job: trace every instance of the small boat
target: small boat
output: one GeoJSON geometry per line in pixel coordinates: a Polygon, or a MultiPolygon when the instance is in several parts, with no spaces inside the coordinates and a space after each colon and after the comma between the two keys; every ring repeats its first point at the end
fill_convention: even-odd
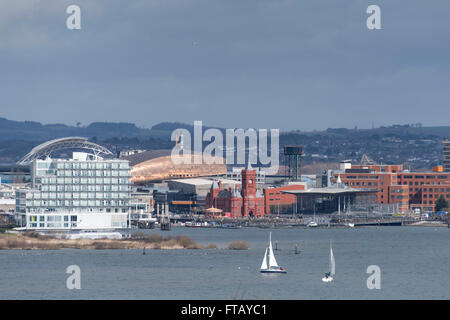
{"type": "Polygon", "coordinates": [[[185,223],[185,227],[197,228],[204,227],[204,225],[202,223],[198,222],[189,222],[189,221],[185,223]]]}
{"type": "Polygon", "coordinates": [[[331,282],[334,280],[333,277],[335,274],[335,262],[333,253],[332,249],[331,240],[330,242],[330,255],[329,266],[329,270],[322,279],[323,282],[331,282]]]}
{"type": "Polygon", "coordinates": [[[311,221],[306,225],[309,227],[317,227],[318,226],[317,222],[313,221],[311,221]]]}
{"type": "Polygon", "coordinates": [[[266,248],[264,257],[261,265],[260,272],[263,273],[287,273],[287,271],[282,267],[278,266],[278,265],[273,252],[271,238],[271,233],[270,231],[269,242],[269,247],[266,248]]]}
{"type": "Polygon", "coordinates": [[[316,216],[315,218],[315,209],[314,211],[314,215],[313,220],[308,223],[307,226],[310,227],[317,227],[318,225],[318,224],[315,220],[316,216]]]}
{"type": "Polygon", "coordinates": [[[239,229],[243,227],[241,225],[229,224],[223,224],[219,226],[219,228],[228,229],[239,229]]]}
{"type": "Polygon", "coordinates": [[[355,224],[353,223],[347,222],[347,213],[346,211],[345,220],[345,225],[350,228],[354,228],[355,226],[355,224]]]}

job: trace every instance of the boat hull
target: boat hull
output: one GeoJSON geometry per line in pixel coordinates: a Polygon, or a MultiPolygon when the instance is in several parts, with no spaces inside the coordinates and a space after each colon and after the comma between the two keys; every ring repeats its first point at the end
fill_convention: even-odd
{"type": "Polygon", "coordinates": [[[259,272],[264,273],[280,273],[285,274],[288,272],[285,270],[262,270],[259,272]]]}
{"type": "Polygon", "coordinates": [[[334,280],[333,277],[323,277],[322,280],[324,282],[332,282],[334,280]]]}

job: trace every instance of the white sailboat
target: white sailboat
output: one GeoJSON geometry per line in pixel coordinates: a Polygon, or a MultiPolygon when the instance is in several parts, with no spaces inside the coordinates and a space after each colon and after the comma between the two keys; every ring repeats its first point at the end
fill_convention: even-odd
{"type": "Polygon", "coordinates": [[[347,213],[346,211],[345,218],[345,225],[349,227],[349,228],[353,228],[355,227],[354,223],[347,222],[347,213]]]}
{"type": "Polygon", "coordinates": [[[274,255],[272,246],[271,237],[271,233],[270,231],[269,245],[270,246],[266,248],[264,257],[261,265],[260,272],[263,273],[287,273],[287,271],[282,267],[278,265],[274,255]]]}
{"type": "Polygon", "coordinates": [[[316,223],[315,212],[315,203],[314,205],[314,215],[313,220],[308,223],[307,226],[310,227],[317,227],[318,225],[317,221],[316,223]]]}
{"type": "Polygon", "coordinates": [[[322,279],[323,282],[329,282],[333,281],[333,277],[335,274],[335,261],[331,243],[331,240],[330,243],[330,255],[329,266],[329,270],[322,279]]]}

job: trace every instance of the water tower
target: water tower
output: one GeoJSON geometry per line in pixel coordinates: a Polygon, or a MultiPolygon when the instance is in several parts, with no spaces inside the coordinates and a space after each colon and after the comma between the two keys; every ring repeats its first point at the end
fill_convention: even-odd
{"type": "Polygon", "coordinates": [[[301,157],[303,154],[303,146],[297,145],[284,145],[284,155],[287,162],[288,168],[286,172],[286,178],[292,181],[300,181],[301,177],[301,157]]]}

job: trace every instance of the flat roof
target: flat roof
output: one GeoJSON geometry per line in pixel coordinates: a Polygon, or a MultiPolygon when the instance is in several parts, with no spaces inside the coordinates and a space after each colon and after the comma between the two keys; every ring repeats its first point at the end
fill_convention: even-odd
{"type": "Polygon", "coordinates": [[[222,184],[241,184],[241,182],[233,180],[227,179],[223,179],[213,180],[202,178],[188,178],[186,179],[178,179],[166,180],[169,182],[171,181],[181,183],[199,186],[206,185],[211,186],[214,181],[221,181],[222,184]]]}
{"type": "Polygon", "coordinates": [[[339,188],[328,187],[324,188],[311,188],[304,190],[283,190],[280,192],[297,195],[298,194],[335,194],[356,193],[367,193],[378,192],[378,190],[376,189],[366,189],[344,188],[339,188]]]}

